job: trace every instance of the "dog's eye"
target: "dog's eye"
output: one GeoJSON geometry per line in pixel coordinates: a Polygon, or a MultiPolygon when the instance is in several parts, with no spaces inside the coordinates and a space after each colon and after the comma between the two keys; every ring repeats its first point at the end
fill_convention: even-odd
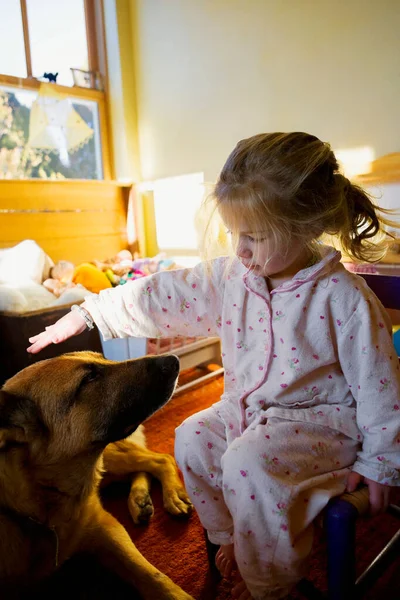
{"type": "Polygon", "coordinates": [[[82,383],[88,383],[96,379],[97,379],[100,374],[100,370],[94,365],[89,365],[86,373],[84,376],[82,383]]]}
{"type": "Polygon", "coordinates": [[[74,402],[76,401],[81,391],[89,384],[98,378],[100,374],[99,370],[92,365],[88,365],[85,373],[80,381],[75,393],[75,398],[74,402]]]}
{"type": "Polygon", "coordinates": [[[78,393],[87,385],[95,380],[100,376],[101,370],[95,365],[86,365],[85,367],[85,371],[86,371],[81,380],[79,386],[77,390],[78,393]]]}

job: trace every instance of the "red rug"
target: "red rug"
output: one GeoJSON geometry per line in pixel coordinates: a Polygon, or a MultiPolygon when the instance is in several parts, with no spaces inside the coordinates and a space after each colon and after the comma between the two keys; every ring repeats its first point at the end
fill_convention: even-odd
{"type": "MultiPolygon", "coordinates": [[[[155,483],[152,495],[155,508],[155,515],[148,526],[133,527],[126,503],[126,487],[115,487],[107,491],[104,500],[105,507],[115,515],[126,528],[139,549],[148,560],[170,577],[197,600],[228,600],[230,596],[230,585],[226,582],[221,582],[216,590],[211,587],[208,575],[208,564],[202,527],[195,513],[187,522],[174,519],[163,510],[159,484],[155,483]]],[[[157,451],[173,453],[174,445],[174,430],[186,417],[218,401],[223,389],[223,381],[221,377],[176,397],[165,407],[145,423],[148,447],[157,451]]],[[[371,519],[360,519],[357,535],[358,547],[358,566],[361,571],[378,553],[399,527],[399,521],[389,515],[384,515],[371,519]]],[[[400,556],[365,597],[367,600],[398,600],[400,596],[400,556]]],[[[311,567],[310,578],[322,592],[326,590],[325,565],[325,549],[321,532],[317,536],[311,567]]],[[[294,591],[292,598],[297,600],[304,598],[300,593],[294,591]]],[[[400,502],[399,494],[396,494],[396,502],[400,502]]]]}

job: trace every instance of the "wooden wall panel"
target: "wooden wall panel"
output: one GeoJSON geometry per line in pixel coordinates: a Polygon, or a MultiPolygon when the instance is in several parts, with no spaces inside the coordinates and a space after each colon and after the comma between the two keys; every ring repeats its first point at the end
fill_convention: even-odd
{"type": "Polygon", "coordinates": [[[37,212],[28,214],[21,212],[7,214],[7,237],[14,240],[19,238],[22,232],[23,239],[34,236],[36,241],[47,240],[56,237],[78,237],[83,240],[86,236],[98,236],[116,233],[124,234],[126,224],[126,220],[124,215],[115,211],[108,210],[103,212],[94,210],[93,211],[75,212],[37,212]]]}
{"type": "MultiPolygon", "coordinates": [[[[84,246],[82,246],[82,238],[76,237],[71,237],[55,238],[48,240],[42,240],[39,244],[50,257],[56,262],[59,260],[68,260],[72,262],[76,265],[86,261],[90,262],[96,259],[101,260],[115,255],[119,250],[127,248],[127,241],[119,235],[89,236],[85,236],[84,246]]],[[[0,248],[6,248],[17,244],[21,240],[16,240],[10,244],[0,241],[0,248]]]]}
{"type": "Polygon", "coordinates": [[[21,180],[14,181],[0,180],[0,248],[10,247],[25,239],[34,239],[55,262],[59,260],[69,260],[75,263],[111,257],[120,250],[127,247],[126,225],[130,186],[123,186],[114,182],[98,181],[53,181],[21,180]]]}

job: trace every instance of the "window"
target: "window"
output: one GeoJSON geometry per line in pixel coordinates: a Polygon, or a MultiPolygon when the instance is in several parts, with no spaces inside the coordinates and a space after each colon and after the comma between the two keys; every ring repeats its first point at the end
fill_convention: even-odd
{"type": "Polygon", "coordinates": [[[62,121],[74,114],[80,126],[78,132],[72,129],[70,133],[61,130],[61,124],[51,127],[40,124],[32,133],[32,107],[36,106],[40,112],[42,107],[38,105],[39,93],[29,90],[0,86],[0,179],[21,179],[25,178],[60,179],[68,178],[83,179],[103,179],[100,150],[100,138],[97,102],[75,98],[67,98],[64,109],[65,115],[60,115],[62,121]],[[70,151],[68,145],[71,136],[76,138],[70,141],[78,144],[70,151]],[[80,144],[77,135],[82,139],[80,144]]]}
{"type": "Polygon", "coordinates": [[[21,14],[20,0],[0,0],[0,73],[8,75],[13,75],[17,77],[27,77],[26,63],[24,45],[24,37],[21,14]]]}
{"type": "MultiPolygon", "coordinates": [[[[101,3],[88,0],[0,0],[0,127],[0,178],[64,178],[95,179],[110,178],[110,162],[107,144],[107,129],[104,91],[97,89],[90,89],[73,79],[71,68],[99,73],[99,42],[96,26],[102,24],[101,3]],[[57,82],[43,85],[45,73],[57,74],[57,82]]],[[[103,79],[97,76],[89,79],[91,83],[105,80],[102,72],[103,79]]]]}
{"type": "Polygon", "coordinates": [[[72,86],[73,82],[70,67],[89,71],[88,54],[88,48],[86,36],[85,13],[84,0],[57,1],[51,0],[27,0],[27,16],[29,28],[29,37],[31,53],[32,73],[33,77],[42,77],[45,72],[58,73],[57,83],[61,85],[72,86]]]}

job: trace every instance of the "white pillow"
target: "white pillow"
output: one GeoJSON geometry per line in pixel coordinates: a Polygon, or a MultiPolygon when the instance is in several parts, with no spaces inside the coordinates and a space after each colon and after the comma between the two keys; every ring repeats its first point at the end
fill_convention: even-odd
{"type": "Polygon", "coordinates": [[[23,312],[38,310],[49,307],[54,303],[55,296],[41,285],[34,282],[29,282],[21,285],[13,284],[0,284],[0,311],[23,312]]]}
{"type": "Polygon", "coordinates": [[[50,258],[38,244],[32,240],[25,240],[11,248],[5,249],[0,255],[0,283],[11,283],[22,284],[25,282],[33,281],[40,284],[49,277],[50,270],[54,263],[50,258]]]}
{"type": "Polygon", "coordinates": [[[25,297],[19,290],[12,287],[12,286],[0,284],[0,311],[19,312],[24,312],[28,310],[28,305],[27,301],[25,297]]]}

